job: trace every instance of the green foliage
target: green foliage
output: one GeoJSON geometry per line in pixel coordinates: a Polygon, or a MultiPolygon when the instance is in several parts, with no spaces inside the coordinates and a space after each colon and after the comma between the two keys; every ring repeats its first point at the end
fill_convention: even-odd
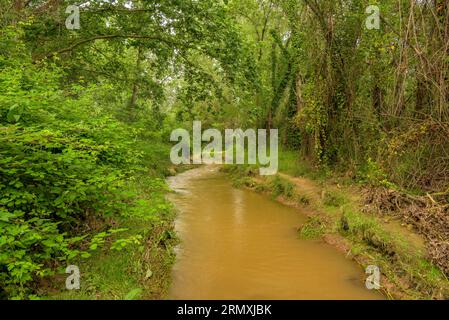
{"type": "MultiPolygon", "coordinates": [[[[172,218],[172,211],[164,196],[167,188],[162,178],[167,173],[169,149],[165,144],[173,127],[179,125],[162,109],[178,103],[189,106],[190,101],[200,104],[204,101],[221,101],[238,96],[231,90],[242,84],[239,96],[250,95],[245,86],[254,87],[257,83],[248,50],[241,38],[234,20],[228,18],[226,4],[211,0],[187,3],[162,0],[156,6],[148,2],[135,2],[131,7],[122,0],[112,3],[92,2],[81,9],[81,30],[70,31],[60,27],[66,17],[65,8],[74,1],[64,1],[49,5],[43,1],[0,3],[0,268],[0,298],[33,298],[37,282],[71,261],[90,257],[95,250],[108,246],[114,251],[122,251],[131,246],[141,247],[143,233],[114,227],[128,221],[141,221],[170,229],[165,223],[172,218]]],[[[175,237],[164,232],[164,238],[153,240],[163,243],[175,237]]]]}
{"type": "Polygon", "coordinates": [[[139,288],[136,288],[132,290],[125,296],[124,300],[135,300],[141,295],[143,290],[139,288]]]}
{"type": "Polygon", "coordinates": [[[294,184],[278,175],[276,175],[270,182],[270,187],[272,191],[273,197],[283,196],[287,198],[291,198],[294,196],[295,192],[295,188],[294,184]]]}
{"type": "MultiPolygon", "coordinates": [[[[106,85],[88,86],[82,82],[61,90],[60,81],[65,74],[62,69],[54,65],[34,65],[26,57],[6,59],[4,55],[0,56],[0,150],[0,298],[34,298],[34,284],[42,278],[55,274],[59,268],[75,260],[89,258],[93,252],[106,245],[116,234],[126,230],[109,228],[105,220],[129,216],[154,217],[170,210],[160,194],[158,199],[141,200],[129,186],[129,181],[151,172],[160,174],[167,161],[161,159],[163,147],[158,137],[152,137],[144,132],[145,127],[136,125],[132,126],[114,119],[109,106],[96,100],[95,95],[102,95],[111,89],[106,85]],[[144,138],[150,138],[153,142],[151,147],[143,148],[144,138]],[[100,228],[91,228],[90,224],[100,224],[100,228]],[[152,200],[159,201],[154,206],[152,200]]],[[[141,242],[142,235],[130,235],[116,240],[111,247],[115,251],[141,242]]],[[[148,180],[148,191],[167,188],[160,179],[148,180]]]]}
{"type": "Polygon", "coordinates": [[[360,170],[360,174],[359,181],[370,184],[377,187],[381,186],[391,188],[395,188],[395,185],[388,180],[388,174],[385,173],[379,165],[378,163],[369,158],[367,162],[360,170]]]}
{"type": "Polygon", "coordinates": [[[310,199],[308,196],[301,194],[300,193],[297,197],[297,200],[299,204],[306,206],[310,205],[311,200],[310,199]]]}
{"type": "Polygon", "coordinates": [[[307,222],[299,228],[299,235],[301,239],[308,240],[312,240],[321,238],[324,235],[325,231],[325,227],[319,217],[311,217],[309,218],[308,218],[307,222]]]}
{"type": "Polygon", "coordinates": [[[334,207],[339,207],[346,203],[347,202],[344,196],[334,191],[329,191],[329,190],[323,192],[323,197],[322,201],[324,205],[334,207]]]}

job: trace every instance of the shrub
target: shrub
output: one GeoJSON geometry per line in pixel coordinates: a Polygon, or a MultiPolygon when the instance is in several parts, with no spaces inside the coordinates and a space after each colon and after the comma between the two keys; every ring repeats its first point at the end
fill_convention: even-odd
{"type": "MultiPolygon", "coordinates": [[[[97,88],[72,87],[64,91],[57,90],[62,72],[55,67],[39,68],[30,64],[23,64],[18,66],[0,66],[0,168],[0,298],[33,298],[35,283],[41,278],[55,273],[60,266],[74,259],[87,258],[90,252],[105,244],[105,239],[122,230],[107,230],[107,224],[100,223],[101,228],[87,228],[94,221],[105,221],[106,217],[113,217],[129,215],[140,215],[149,208],[149,204],[138,201],[135,193],[128,189],[127,180],[147,173],[150,162],[155,161],[154,169],[159,171],[164,162],[159,159],[146,157],[144,148],[139,149],[139,138],[143,130],[136,125],[132,130],[126,124],[114,119],[93,99],[94,93],[108,88],[97,88]]],[[[113,248],[121,247],[129,242],[119,238],[113,248]]],[[[157,207],[161,212],[167,208],[157,207]]]]}
{"type": "Polygon", "coordinates": [[[270,184],[272,191],[274,197],[283,196],[284,196],[288,198],[292,198],[294,195],[294,184],[289,181],[280,177],[280,176],[276,175],[270,184]]]}

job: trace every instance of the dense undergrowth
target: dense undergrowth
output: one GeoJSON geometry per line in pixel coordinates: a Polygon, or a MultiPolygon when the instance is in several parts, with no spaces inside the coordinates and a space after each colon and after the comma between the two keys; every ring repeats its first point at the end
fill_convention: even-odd
{"type": "Polygon", "coordinates": [[[167,191],[164,179],[169,172],[169,133],[183,121],[179,116],[185,111],[191,114],[192,102],[199,102],[221,91],[214,82],[234,85],[254,76],[250,69],[242,66],[252,58],[246,53],[234,20],[227,18],[225,4],[210,0],[185,3],[162,0],[157,2],[99,1],[85,3],[79,11],[80,29],[66,27],[67,9],[79,4],[71,0],[57,1],[0,1],[0,299],[33,299],[41,297],[64,298],[163,298],[168,287],[170,266],[173,261],[172,245],[176,240],[173,230],[173,211],[164,196],[167,191]],[[78,292],[65,292],[64,270],[70,263],[80,267],[82,286],[78,292]],[[216,64],[220,79],[209,76],[202,66],[216,64]],[[224,49],[222,43],[233,44],[224,49]]]}
{"type": "MultiPolygon", "coordinates": [[[[362,192],[373,188],[368,181],[377,186],[376,174],[360,173],[361,179],[357,188],[355,181],[328,171],[314,169],[307,164],[299,162],[294,152],[282,151],[280,155],[280,173],[273,177],[259,177],[257,166],[226,166],[223,170],[230,174],[236,187],[246,187],[258,192],[270,195],[274,198],[288,205],[300,208],[306,208],[310,218],[298,231],[299,237],[306,240],[315,239],[323,239],[346,253],[363,266],[374,265],[379,266],[384,277],[381,290],[388,298],[403,299],[449,299],[449,281],[445,272],[446,260],[437,260],[426,236],[421,230],[399,215],[391,216],[387,212],[379,213],[374,206],[367,206],[362,192]],[[421,232],[422,236],[416,234],[421,232]]],[[[383,186],[378,185],[377,190],[382,190],[383,186]]]]}
{"type": "Polygon", "coordinates": [[[50,299],[90,300],[95,299],[119,299],[123,300],[142,299],[162,299],[166,298],[168,288],[171,281],[171,268],[175,258],[173,247],[178,242],[173,227],[174,212],[165,197],[167,189],[164,180],[149,175],[138,177],[127,182],[126,191],[132,193],[135,197],[136,207],[132,210],[106,221],[102,221],[99,225],[102,229],[107,227],[122,228],[126,229],[121,233],[111,237],[104,243],[103,249],[93,252],[91,259],[75,259],[74,263],[80,267],[81,273],[81,283],[80,290],[64,290],[66,275],[55,277],[41,284],[40,290],[43,296],[50,299]]]}
{"type": "Polygon", "coordinates": [[[59,85],[59,79],[64,76],[63,70],[51,65],[37,66],[26,60],[15,61],[7,60],[3,57],[0,62],[0,175],[0,298],[30,298],[35,297],[37,283],[42,279],[53,275],[77,259],[90,257],[92,253],[107,242],[113,250],[120,250],[129,245],[141,244],[144,236],[137,233],[128,233],[127,225],[120,222],[123,217],[145,219],[156,225],[160,222],[167,223],[160,217],[170,214],[170,208],[162,197],[152,199],[151,193],[164,191],[164,182],[156,179],[163,178],[167,162],[165,156],[168,152],[159,137],[146,133],[144,125],[132,125],[116,120],[106,107],[97,101],[96,96],[107,94],[109,88],[73,86],[62,90],[59,85]],[[109,238],[115,238],[114,243],[108,243],[109,238]]]}

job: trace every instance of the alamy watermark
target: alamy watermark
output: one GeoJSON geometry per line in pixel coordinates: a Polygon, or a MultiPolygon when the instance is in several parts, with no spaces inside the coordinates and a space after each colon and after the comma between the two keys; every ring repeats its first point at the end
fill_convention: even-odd
{"type": "Polygon", "coordinates": [[[278,170],[278,129],[273,129],[269,130],[269,136],[270,144],[268,149],[267,144],[267,134],[268,130],[262,129],[257,130],[251,129],[244,131],[241,129],[226,129],[224,132],[224,144],[222,132],[216,129],[208,129],[202,132],[202,128],[201,121],[193,121],[193,138],[191,139],[190,133],[184,129],[176,129],[171,134],[170,141],[179,143],[172,147],[170,155],[171,162],[176,165],[185,164],[239,164],[261,164],[259,171],[261,175],[275,175],[278,170]],[[209,143],[203,148],[203,142],[209,143]],[[247,158],[247,162],[245,163],[245,158],[247,158]]]}
{"type": "Polygon", "coordinates": [[[69,290],[79,290],[80,288],[80,271],[78,267],[74,265],[69,265],[66,269],[65,273],[70,274],[66,279],[66,289],[69,290]]]}
{"type": "Polygon", "coordinates": [[[371,5],[366,8],[365,13],[370,15],[366,18],[365,23],[365,25],[368,30],[379,30],[380,28],[380,8],[375,5],[371,5]]]}
{"type": "Polygon", "coordinates": [[[381,272],[379,267],[374,265],[371,265],[366,268],[366,274],[369,274],[365,282],[366,288],[369,290],[378,290],[381,288],[380,283],[381,272]]]}
{"type": "MultiPolygon", "coordinates": [[[[365,25],[368,30],[380,30],[380,8],[376,5],[371,5],[366,8],[365,13],[369,15],[365,21],[365,25]]],[[[65,22],[66,28],[70,30],[78,30],[81,28],[80,23],[80,11],[79,6],[73,5],[69,5],[66,9],[65,13],[69,15],[65,22]]]]}
{"type": "Polygon", "coordinates": [[[65,13],[70,14],[67,18],[65,22],[66,28],[70,30],[78,30],[81,28],[80,23],[80,11],[78,6],[74,5],[69,5],[66,9],[65,13]]]}

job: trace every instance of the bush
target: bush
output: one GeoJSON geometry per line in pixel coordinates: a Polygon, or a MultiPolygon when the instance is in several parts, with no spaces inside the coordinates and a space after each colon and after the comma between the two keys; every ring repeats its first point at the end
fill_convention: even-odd
{"type": "Polygon", "coordinates": [[[289,181],[280,177],[280,176],[276,175],[274,179],[272,180],[270,184],[272,191],[274,197],[283,196],[287,198],[292,198],[294,195],[294,185],[289,181]]]}
{"type": "MultiPolygon", "coordinates": [[[[107,230],[106,224],[100,222],[101,228],[89,228],[89,224],[95,221],[103,221],[108,217],[140,214],[149,207],[148,203],[139,202],[134,192],[127,189],[129,179],[147,173],[151,162],[156,163],[153,170],[159,170],[164,164],[162,160],[144,156],[159,146],[156,142],[150,150],[143,149],[139,138],[144,129],[136,125],[133,129],[113,118],[93,98],[95,92],[109,90],[101,87],[91,88],[75,86],[64,91],[57,90],[62,72],[55,67],[40,68],[25,63],[17,66],[0,66],[0,168],[0,298],[34,298],[34,286],[40,278],[54,274],[60,266],[74,259],[89,257],[89,252],[97,249],[105,243],[104,239],[121,230],[107,230]]],[[[119,238],[117,244],[127,243],[119,238]]]]}

